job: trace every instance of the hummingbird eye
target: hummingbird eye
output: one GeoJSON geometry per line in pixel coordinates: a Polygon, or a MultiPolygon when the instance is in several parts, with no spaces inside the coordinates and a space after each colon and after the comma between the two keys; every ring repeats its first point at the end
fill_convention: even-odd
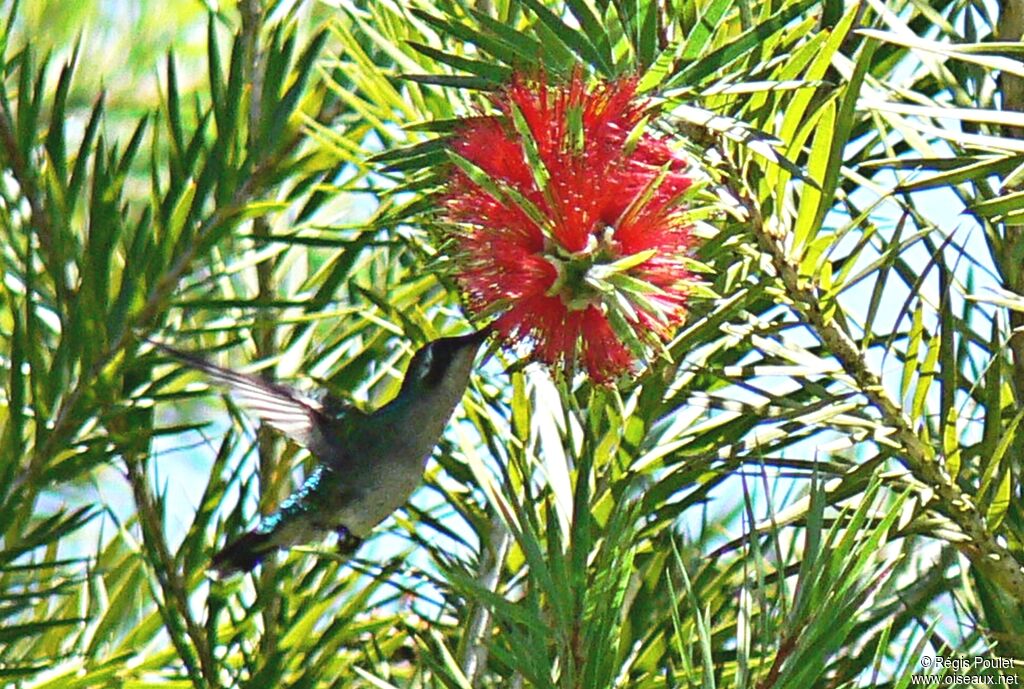
{"type": "Polygon", "coordinates": [[[433,367],[434,362],[433,347],[429,346],[422,350],[422,357],[419,363],[419,371],[418,371],[420,378],[424,379],[428,377],[433,367]]]}
{"type": "Polygon", "coordinates": [[[453,352],[448,348],[436,343],[432,343],[424,349],[420,372],[420,379],[429,386],[440,384],[451,362],[453,352]]]}

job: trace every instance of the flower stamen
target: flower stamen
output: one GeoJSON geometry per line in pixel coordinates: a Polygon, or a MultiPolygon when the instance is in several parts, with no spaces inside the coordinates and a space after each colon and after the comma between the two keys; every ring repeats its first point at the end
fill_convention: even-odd
{"type": "Polygon", "coordinates": [[[693,241],[678,198],[692,183],[687,163],[663,140],[646,131],[647,103],[635,97],[635,78],[587,85],[581,70],[576,70],[567,84],[548,83],[546,75],[532,80],[518,75],[493,101],[504,116],[472,117],[453,139],[454,166],[444,199],[448,237],[454,240],[457,277],[476,313],[503,308],[493,326],[508,342],[528,341],[533,356],[559,369],[570,372],[580,360],[592,378],[602,383],[629,370],[636,360],[660,354],[658,348],[685,314],[686,258],[693,241]]]}

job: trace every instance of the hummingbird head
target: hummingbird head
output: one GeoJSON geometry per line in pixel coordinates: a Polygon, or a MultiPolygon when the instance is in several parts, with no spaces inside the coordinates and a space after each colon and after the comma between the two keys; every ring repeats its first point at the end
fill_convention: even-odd
{"type": "Polygon", "coordinates": [[[439,339],[428,343],[415,352],[407,370],[402,386],[402,392],[410,392],[414,390],[422,392],[439,391],[444,388],[451,388],[453,392],[457,390],[460,396],[466,385],[479,346],[486,338],[489,333],[488,327],[466,335],[439,339]]]}

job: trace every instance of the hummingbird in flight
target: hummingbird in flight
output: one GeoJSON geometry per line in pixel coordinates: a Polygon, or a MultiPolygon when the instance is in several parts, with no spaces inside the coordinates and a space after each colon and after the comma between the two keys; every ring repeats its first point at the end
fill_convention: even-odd
{"type": "Polygon", "coordinates": [[[317,458],[316,467],[294,493],[284,500],[277,511],[262,518],[256,527],[234,540],[214,555],[210,567],[222,577],[251,570],[274,551],[311,541],[332,531],[338,534],[338,551],[351,555],[376,525],[405,503],[420,482],[425,466],[465,391],[479,346],[490,332],[485,328],[463,336],[442,338],[428,343],[413,354],[399,392],[391,401],[372,412],[365,413],[328,394],[317,400],[285,385],[217,366],[200,357],[157,342],[151,343],[166,354],[202,372],[227,388],[238,405],[306,448],[317,458]]]}

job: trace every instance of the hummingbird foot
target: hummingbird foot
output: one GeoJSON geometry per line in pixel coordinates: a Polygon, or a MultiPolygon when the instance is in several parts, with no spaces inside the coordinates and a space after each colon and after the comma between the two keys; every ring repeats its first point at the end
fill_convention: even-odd
{"type": "Polygon", "coordinates": [[[337,550],[340,555],[351,555],[355,553],[362,544],[363,539],[351,533],[347,527],[343,526],[339,526],[335,530],[338,537],[337,550]]]}
{"type": "Polygon", "coordinates": [[[266,555],[276,549],[270,534],[257,531],[250,531],[229,544],[213,556],[210,566],[212,570],[222,577],[227,577],[237,573],[250,571],[263,560],[266,555]]]}

